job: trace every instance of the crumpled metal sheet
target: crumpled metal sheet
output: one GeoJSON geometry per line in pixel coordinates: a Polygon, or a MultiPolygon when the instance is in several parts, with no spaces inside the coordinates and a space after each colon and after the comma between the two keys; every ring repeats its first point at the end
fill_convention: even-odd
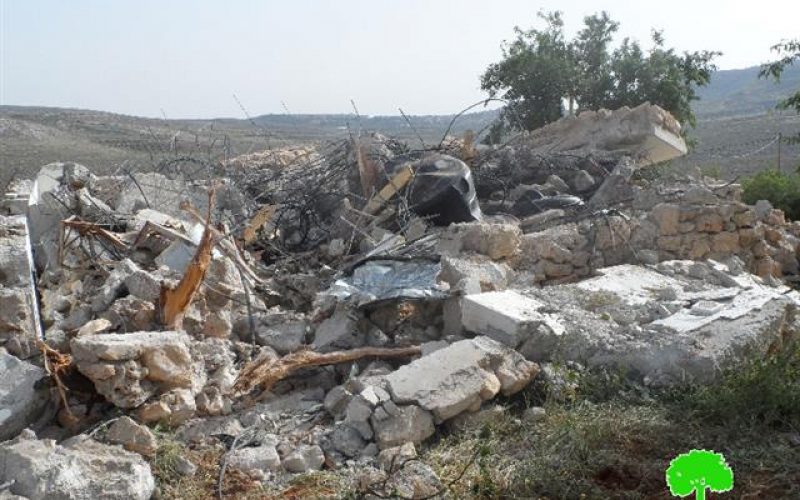
{"type": "Polygon", "coordinates": [[[358,307],[376,302],[395,299],[442,299],[449,296],[448,287],[437,282],[437,277],[441,269],[441,263],[427,260],[416,259],[411,261],[401,260],[371,260],[356,268],[350,276],[335,281],[324,294],[335,298],[341,301],[346,300],[353,301],[358,307]]]}

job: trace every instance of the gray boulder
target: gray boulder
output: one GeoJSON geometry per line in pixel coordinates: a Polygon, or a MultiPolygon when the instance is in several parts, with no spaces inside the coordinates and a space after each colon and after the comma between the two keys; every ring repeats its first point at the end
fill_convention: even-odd
{"type": "Polygon", "coordinates": [[[74,500],[133,499],[148,500],[154,492],[155,482],[149,466],[139,455],[124,450],[120,447],[105,445],[83,436],[70,439],[59,445],[54,440],[38,440],[33,432],[25,431],[16,439],[0,445],[0,483],[13,482],[9,489],[10,493],[26,497],[32,500],[74,500]]]}
{"type": "Polygon", "coordinates": [[[25,428],[33,424],[42,414],[49,400],[49,395],[46,389],[39,390],[35,389],[35,383],[46,375],[43,369],[8,354],[4,349],[0,348],[0,441],[12,438],[25,428]]]}

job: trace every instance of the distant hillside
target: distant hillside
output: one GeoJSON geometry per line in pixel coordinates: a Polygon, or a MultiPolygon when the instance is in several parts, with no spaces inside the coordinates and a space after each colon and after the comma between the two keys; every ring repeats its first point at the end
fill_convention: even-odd
{"type": "MultiPolygon", "coordinates": [[[[121,169],[147,168],[160,158],[184,155],[223,158],[288,144],[297,145],[344,138],[359,131],[376,131],[405,140],[415,146],[420,146],[418,136],[429,146],[438,144],[455,115],[431,116],[408,116],[408,122],[401,116],[358,117],[354,115],[263,115],[248,119],[223,118],[188,120],[164,120],[77,109],[25,106],[0,106],[0,174],[15,172],[26,177],[32,175],[44,164],[62,160],[83,163],[100,173],[109,173],[121,169]]],[[[498,111],[483,111],[460,116],[452,128],[450,133],[460,135],[469,128],[477,132],[493,120],[498,111]]]]}
{"type": "MultiPolygon", "coordinates": [[[[401,116],[357,116],[353,114],[313,114],[300,115],[270,114],[252,118],[255,123],[268,129],[294,130],[301,129],[312,129],[327,130],[332,133],[350,130],[354,133],[359,130],[375,131],[394,136],[412,139],[418,134],[427,142],[438,141],[453,119],[455,115],[424,115],[410,116],[407,120],[401,116]]],[[[469,113],[459,116],[450,132],[458,134],[470,129],[478,133],[499,115],[497,109],[469,113]]]]}
{"type": "Polygon", "coordinates": [[[713,75],[709,86],[698,89],[700,100],[692,103],[698,118],[710,118],[740,116],[760,114],[775,110],[776,103],[785,98],[792,93],[800,90],[800,66],[790,66],[784,73],[779,84],[772,80],[758,79],[759,67],[755,66],[750,68],[718,71],[713,75]]]}

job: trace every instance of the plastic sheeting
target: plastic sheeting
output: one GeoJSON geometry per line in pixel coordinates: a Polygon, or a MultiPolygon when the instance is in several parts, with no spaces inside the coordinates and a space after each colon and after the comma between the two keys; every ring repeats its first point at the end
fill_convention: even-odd
{"type": "Polygon", "coordinates": [[[410,207],[416,214],[427,218],[436,225],[445,226],[453,223],[477,221],[483,219],[470,169],[463,161],[447,155],[431,154],[412,164],[415,176],[408,188],[410,207]]]}
{"type": "Polygon", "coordinates": [[[428,260],[417,259],[413,260],[371,260],[356,268],[350,276],[335,281],[323,295],[331,296],[341,301],[348,300],[359,306],[381,301],[403,299],[443,299],[449,296],[448,287],[437,282],[437,277],[441,269],[440,263],[428,260]]]}

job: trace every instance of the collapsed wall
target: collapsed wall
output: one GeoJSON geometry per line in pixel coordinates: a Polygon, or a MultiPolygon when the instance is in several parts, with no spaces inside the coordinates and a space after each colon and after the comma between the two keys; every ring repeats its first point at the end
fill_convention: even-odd
{"type": "Polygon", "coordinates": [[[753,207],[740,203],[738,192],[727,187],[723,189],[693,187],[661,196],[650,190],[639,190],[630,210],[602,212],[571,218],[558,211],[540,214],[538,218],[546,228],[538,230],[530,220],[526,233],[520,236],[520,248],[512,260],[514,267],[532,273],[533,282],[546,284],[572,281],[589,276],[598,268],[625,263],[652,264],[665,260],[679,259],[702,260],[707,259],[724,260],[732,256],[740,257],[748,271],[764,278],[798,274],[797,249],[800,242],[800,224],[786,221],[782,211],[771,208],[767,203],[753,207]]]}

